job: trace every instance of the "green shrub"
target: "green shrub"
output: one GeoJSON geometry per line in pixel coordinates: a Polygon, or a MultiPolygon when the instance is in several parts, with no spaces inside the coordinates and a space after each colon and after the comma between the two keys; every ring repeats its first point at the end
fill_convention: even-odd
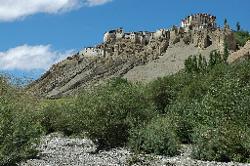
{"type": "Polygon", "coordinates": [[[41,109],[42,114],[41,117],[41,123],[47,133],[48,134],[54,132],[61,132],[68,136],[74,134],[78,134],[80,135],[82,131],[82,126],[78,123],[79,119],[78,118],[78,114],[76,108],[75,109],[74,99],[58,99],[60,100],[45,101],[41,109]]]}
{"type": "Polygon", "coordinates": [[[235,34],[236,42],[239,46],[244,46],[249,39],[250,41],[250,35],[248,31],[238,31],[233,34],[235,34]]]}
{"type": "Polygon", "coordinates": [[[155,106],[160,113],[165,113],[165,107],[169,105],[174,101],[175,101],[177,97],[179,92],[181,91],[183,87],[189,84],[192,80],[192,75],[185,73],[181,73],[181,72],[177,74],[161,78],[159,78],[156,80],[150,83],[149,84],[147,88],[147,92],[149,99],[155,106]]]}
{"type": "Polygon", "coordinates": [[[204,74],[208,72],[218,65],[223,64],[227,64],[227,61],[226,61],[229,55],[228,48],[227,44],[225,44],[224,53],[223,55],[219,53],[219,52],[215,50],[210,52],[209,59],[208,63],[206,59],[206,58],[200,54],[201,55],[192,55],[187,58],[184,63],[185,67],[185,71],[189,73],[193,73],[195,74],[200,73],[204,73],[204,74]]]}
{"type": "Polygon", "coordinates": [[[198,72],[199,71],[199,67],[197,61],[197,57],[195,56],[189,56],[187,60],[186,58],[184,65],[185,63],[185,71],[190,72],[188,73],[194,72],[198,72]]]}
{"type": "Polygon", "coordinates": [[[107,85],[100,87],[92,92],[86,92],[81,95],[77,100],[76,106],[78,113],[77,117],[80,119],[83,126],[82,130],[87,132],[88,136],[99,145],[99,148],[107,148],[125,145],[127,141],[129,134],[129,130],[150,120],[155,114],[154,110],[151,103],[147,101],[141,85],[134,85],[126,82],[115,83],[112,81],[107,85]]]}
{"type": "Polygon", "coordinates": [[[33,157],[37,154],[36,147],[36,146],[39,142],[40,135],[42,134],[42,128],[40,124],[35,122],[34,123],[33,115],[30,115],[26,113],[22,113],[18,114],[12,110],[7,110],[5,107],[4,111],[2,108],[0,113],[1,117],[1,121],[0,128],[1,132],[0,137],[0,165],[13,165],[17,162],[22,160],[25,159],[33,157]]]}
{"type": "Polygon", "coordinates": [[[193,141],[192,137],[193,131],[193,129],[196,124],[196,120],[194,118],[193,114],[196,104],[196,102],[194,101],[186,101],[184,100],[176,103],[165,109],[168,109],[166,116],[170,118],[172,120],[176,127],[175,126],[175,131],[178,137],[178,139],[180,142],[185,144],[194,142],[193,141]]]}
{"type": "Polygon", "coordinates": [[[35,101],[29,97],[22,94],[17,91],[9,85],[4,85],[0,83],[2,87],[5,87],[5,89],[0,97],[0,165],[13,165],[22,160],[35,156],[37,152],[36,149],[36,145],[38,144],[40,136],[43,132],[40,124],[38,121],[38,114],[35,110],[35,101]]]}
{"type": "Polygon", "coordinates": [[[200,159],[222,161],[228,161],[249,162],[250,156],[249,145],[250,147],[250,133],[249,129],[250,125],[250,110],[249,112],[250,104],[250,87],[247,78],[249,78],[249,74],[244,72],[250,69],[249,62],[245,62],[231,67],[225,72],[223,76],[216,79],[211,84],[208,92],[200,103],[195,108],[192,114],[194,119],[198,119],[196,124],[196,128],[194,132],[194,140],[195,146],[193,154],[196,158],[200,159]]]}
{"type": "Polygon", "coordinates": [[[176,132],[176,128],[175,124],[171,119],[164,117],[158,117],[154,119],[153,119],[151,123],[150,123],[144,127],[134,130],[130,136],[129,145],[131,149],[137,152],[153,153],[158,155],[162,155],[173,156],[177,154],[178,154],[179,145],[178,138],[176,132]]]}
{"type": "Polygon", "coordinates": [[[193,150],[193,156],[198,159],[213,161],[230,162],[228,161],[245,162],[250,162],[250,132],[249,128],[245,128],[244,126],[240,126],[229,121],[225,121],[224,123],[219,123],[216,127],[204,126],[200,126],[196,129],[194,137],[195,143],[193,150]]]}
{"type": "Polygon", "coordinates": [[[181,101],[186,100],[184,101],[197,100],[201,100],[202,98],[207,92],[209,88],[209,85],[204,82],[204,76],[202,75],[197,75],[199,74],[193,76],[193,78],[194,80],[189,84],[184,87],[183,88],[181,92],[179,92],[178,96],[176,101],[181,101]]]}

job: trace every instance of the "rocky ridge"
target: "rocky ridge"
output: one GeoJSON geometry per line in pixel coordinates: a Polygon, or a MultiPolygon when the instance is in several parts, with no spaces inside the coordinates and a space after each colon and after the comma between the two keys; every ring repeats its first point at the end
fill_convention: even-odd
{"type": "MultiPolygon", "coordinates": [[[[45,96],[51,98],[55,98],[60,97],[66,95],[73,94],[79,90],[79,89],[97,85],[104,81],[114,77],[121,77],[135,66],[142,65],[147,63],[159,57],[158,51],[156,51],[161,45],[163,48],[165,43],[163,39],[162,41],[157,41],[146,46],[134,43],[121,41],[116,43],[120,45],[122,52],[119,53],[119,57],[114,55],[105,57],[94,57],[92,58],[76,55],[69,57],[65,60],[55,65],[48,71],[39,79],[34,82],[29,86],[29,90],[33,91],[36,95],[45,96]]],[[[106,44],[106,47],[113,49],[114,45],[112,44],[106,44]]]]}

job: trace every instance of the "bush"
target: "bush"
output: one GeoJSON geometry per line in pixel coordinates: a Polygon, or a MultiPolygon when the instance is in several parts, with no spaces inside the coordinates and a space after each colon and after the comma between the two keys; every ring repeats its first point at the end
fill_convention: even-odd
{"type": "Polygon", "coordinates": [[[154,119],[153,118],[152,122],[145,126],[132,132],[129,143],[130,148],[135,151],[138,152],[142,151],[146,153],[153,153],[158,155],[162,155],[173,156],[177,154],[178,154],[179,145],[178,138],[176,132],[176,128],[172,120],[168,118],[164,117],[158,117],[154,119]]]}
{"type": "Polygon", "coordinates": [[[3,94],[0,97],[0,165],[13,165],[22,160],[35,156],[37,152],[36,149],[36,145],[38,144],[40,136],[43,133],[42,128],[38,120],[38,114],[35,110],[35,101],[29,97],[22,94],[10,86],[2,82],[0,83],[4,90],[0,92],[3,94]]]}
{"type": "Polygon", "coordinates": [[[193,73],[195,74],[200,73],[204,73],[204,74],[208,72],[218,65],[223,64],[227,64],[227,59],[229,55],[228,48],[227,44],[225,44],[224,54],[222,55],[217,51],[215,50],[210,52],[209,59],[209,61],[206,60],[205,57],[200,54],[199,56],[195,55],[192,55],[187,58],[184,63],[185,67],[185,71],[189,73],[193,73]]]}
{"type": "Polygon", "coordinates": [[[165,113],[165,107],[169,105],[174,101],[175,101],[178,95],[178,94],[182,89],[182,88],[190,83],[192,79],[192,75],[185,73],[178,73],[178,74],[165,77],[161,78],[159,78],[156,80],[150,83],[149,84],[147,88],[147,95],[149,98],[149,99],[155,106],[160,113],[165,113]]]}
{"type": "Polygon", "coordinates": [[[249,162],[250,155],[249,154],[250,137],[249,133],[250,123],[250,114],[249,110],[250,106],[250,90],[249,81],[250,75],[248,71],[250,68],[250,62],[246,60],[246,62],[229,65],[222,63],[216,65],[207,72],[202,74],[197,73],[193,74],[191,83],[185,85],[177,95],[176,99],[164,109],[167,115],[176,125],[176,132],[179,140],[184,143],[194,143],[195,147],[193,153],[196,158],[206,160],[228,161],[249,162]]]}
{"type": "Polygon", "coordinates": [[[194,101],[187,101],[183,100],[185,101],[178,102],[172,105],[168,108],[165,109],[168,109],[166,116],[170,118],[172,120],[176,127],[175,128],[176,133],[180,142],[185,144],[192,143],[193,141],[192,135],[193,133],[193,129],[196,124],[196,122],[194,119],[193,114],[196,104],[196,102],[194,101]]]}
{"type": "Polygon", "coordinates": [[[103,86],[92,92],[85,92],[78,98],[76,107],[79,112],[78,117],[81,121],[82,125],[84,126],[82,130],[86,131],[88,136],[99,145],[99,148],[108,148],[120,146],[124,146],[128,140],[129,134],[129,130],[142,124],[150,120],[155,114],[152,104],[149,103],[145,97],[142,86],[134,85],[120,80],[118,84],[117,81],[112,81],[107,85],[103,86]]]}
{"type": "Polygon", "coordinates": [[[224,76],[217,78],[211,85],[208,92],[193,112],[193,119],[200,119],[197,121],[197,127],[194,132],[194,140],[195,146],[193,154],[196,158],[205,160],[228,161],[249,162],[250,156],[249,145],[250,147],[250,133],[249,129],[250,125],[250,114],[249,110],[250,104],[250,88],[249,83],[244,79],[249,78],[249,74],[243,71],[249,70],[249,62],[242,64],[228,68],[228,71],[224,73],[224,76]]]}
{"type": "Polygon", "coordinates": [[[248,31],[238,31],[233,34],[235,34],[236,42],[240,47],[241,45],[241,47],[245,45],[248,40],[250,40],[250,35],[248,31]]]}
{"type": "Polygon", "coordinates": [[[82,130],[82,126],[80,126],[77,120],[77,112],[74,106],[74,100],[62,99],[58,100],[46,101],[43,104],[41,111],[42,112],[41,119],[41,123],[43,127],[44,127],[47,134],[54,132],[62,132],[66,135],[68,136],[74,134],[79,134],[82,130]]]}
{"type": "Polygon", "coordinates": [[[198,159],[213,161],[230,162],[230,161],[243,162],[250,162],[250,132],[249,128],[245,128],[244,126],[239,126],[232,122],[226,121],[223,123],[219,123],[216,127],[206,126],[200,126],[196,129],[194,137],[195,141],[195,145],[193,149],[193,156],[198,159]]]}
{"type": "Polygon", "coordinates": [[[33,157],[37,154],[36,147],[36,146],[39,142],[40,135],[43,133],[41,125],[38,123],[34,122],[34,115],[21,113],[19,114],[10,109],[2,108],[0,110],[1,111],[0,116],[1,114],[0,121],[1,121],[0,128],[1,132],[0,137],[0,165],[13,165],[18,162],[25,159],[33,157]]]}

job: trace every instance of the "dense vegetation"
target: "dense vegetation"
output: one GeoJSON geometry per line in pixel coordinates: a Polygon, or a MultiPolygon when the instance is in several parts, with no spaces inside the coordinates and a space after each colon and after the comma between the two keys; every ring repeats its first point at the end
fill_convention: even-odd
{"type": "Polygon", "coordinates": [[[37,154],[36,150],[35,145],[37,145],[40,136],[43,132],[42,127],[38,121],[39,115],[37,111],[36,112],[37,103],[34,99],[24,94],[22,91],[12,87],[7,84],[7,80],[1,77],[0,80],[0,165],[13,165],[17,162],[23,159],[33,157],[37,154]]]}
{"type": "Polygon", "coordinates": [[[240,46],[241,46],[241,47],[245,45],[248,40],[250,40],[250,35],[248,31],[239,30],[241,31],[236,31],[235,34],[236,43],[240,46]]]}
{"type": "Polygon", "coordinates": [[[1,83],[0,120],[0,157],[1,165],[13,163],[35,155],[34,144],[42,133],[62,132],[66,135],[88,136],[98,145],[100,149],[121,146],[127,146],[136,152],[153,153],[163,155],[173,156],[179,153],[181,144],[193,144],[193,158],[206,160],[227,161],[250,162],[250,61],[229,65],[225,61],[224,55],[212,51],[209,62],[201,56],[192,56],[185,62],[186,70],[173,75],[158,79],[146,85],[133,84],[123,79],[116,79],[91,91],[84,91],[78,97],[55,100],[35,101],[6,84],[3,79],[1,83]]]}

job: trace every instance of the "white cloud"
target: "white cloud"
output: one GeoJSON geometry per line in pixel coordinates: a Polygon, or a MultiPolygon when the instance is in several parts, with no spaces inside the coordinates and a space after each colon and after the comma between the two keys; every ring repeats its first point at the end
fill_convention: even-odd
{"type": "Polygon", "coordinates": [[[18,70],[29,71],[37,69],[40,69],[47,70],[52,64],[56,63],[73,54],[73,50],[69,50],[64,52],[60,52],[53,50],[52,49],[50,45],[41,45],[35,46],[24,45],[13,48],[12,48],[4,52],[0,52],[0,70],[18,70]]]}
{"type": "Polygon", "coordinates": [[[27,16],[39,13],[43,13],[54,14],[72,10],[77,9],[84,6],[93,7],[93,6],[102,5],[106,3],[113,1],[111,0],[0,0],[0,21],[12,21],[23,18],[27,16]]]}
{"type": "Polygon", "coordinates": [[[86,3],[85,4],[90,7],[95,6],[102,5],[106,3],[113,1],[111,0],[86,0],[86,3]]]}

